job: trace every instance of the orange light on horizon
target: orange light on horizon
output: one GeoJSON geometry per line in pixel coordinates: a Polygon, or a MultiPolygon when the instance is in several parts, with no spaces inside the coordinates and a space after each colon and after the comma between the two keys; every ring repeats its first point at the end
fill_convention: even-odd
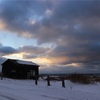
{"type": "Polygon", "coordinates": [[[3,57],[11,59],[23,59],[23,53],[18,53],[16,54],[12,54],[4,56],[3,57]]]}
{"type": "Polygon", "coordinates": [[[0,29],[3,29],[5,27],[5,23],[1,20],[0,21],[0,29]]]}
{"type": "Polygon", "coordinates": [[[23,55],[26,53],[23,52],[21,53],[12,54],[8,55],[2,57],[9,59],[14,59],[25,60],[34,62],[40,64],[49,66],[52,62],[51,63],[50,59],[44,57],[40,58],[39,57],[30,59],[24,58],[23,59],[23,55]]]}
{"type": "Polygon", "coordinates": [[[35,58],[33,59],[25,59],[27,60],[31,60],[29,61],[35,62],[42,65],[47,65],[48,67],[51,63],[51,61],[49,59],[45,58],[35,58]]]}

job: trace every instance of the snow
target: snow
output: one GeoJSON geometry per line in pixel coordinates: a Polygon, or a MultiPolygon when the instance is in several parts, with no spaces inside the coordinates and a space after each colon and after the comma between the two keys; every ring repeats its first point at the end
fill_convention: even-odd
{"type": "Polygon", "coordinates": [[[16,62],[20,64],[32,65],[38,65],[32,62],[28,61],[27,61],[17,60],[16,62]]]}
{"type": "Polygon", "coordinates": [[[51,86],[47,86],[47,85],[46,81],[40,80],[38,81],[38,85],[35,85],[35,84],[34,80],[16,80],[10,79],[4,78],[6,79],[0,80],[0,100],[100,100],[100,83],[93,84],[87,85],[78,84],[72,83],[69,81],[65,81],[66,88],[62,88],[61,83],[61,81],[51,81],[51,86]]]}

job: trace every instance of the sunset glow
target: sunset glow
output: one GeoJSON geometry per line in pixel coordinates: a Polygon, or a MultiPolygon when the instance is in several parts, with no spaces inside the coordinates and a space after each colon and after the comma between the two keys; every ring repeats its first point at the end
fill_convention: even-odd
{"type": "Polygon", "coordinates": [[[1,19],[0,22],[0,29],[2,29],[6,26],[5,25],[2,21],[1,19]]]}

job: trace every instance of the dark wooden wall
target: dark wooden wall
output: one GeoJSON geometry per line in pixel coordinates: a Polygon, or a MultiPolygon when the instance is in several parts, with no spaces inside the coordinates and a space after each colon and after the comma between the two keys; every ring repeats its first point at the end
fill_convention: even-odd
{"type": "Polygon", "coordinates": [[[17,79],[27,79],[27,75],[29,71],[30,73],[30,70],[34,70],[35,72],[35,76],[31,76],[30,78],[35,79],[35,77],[39,75],[39,70],[37,66],[32,65],[28,65],[16,64],[9,62],[7,62],[3,64],[2,67],[2,72],[5,78],[6,77],[17,79]]]}

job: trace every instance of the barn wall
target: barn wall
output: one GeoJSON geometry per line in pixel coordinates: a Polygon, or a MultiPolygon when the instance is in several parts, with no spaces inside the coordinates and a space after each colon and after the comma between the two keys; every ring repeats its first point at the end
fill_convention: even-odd
{"type": "Polygon", "coordinates": [[[2,65],[2,71],[4,76],[7,77],[17,79],[27,79],[28,77],[27,76],[30,71],[30,70],[34,70],[35,72],[35,76],[29,76],[29,78],[35,79],[37,75],[38,77],[39,73],[38,70],[39,70],[37,66],[29,65],[25,65],[15,64],[9,61],[8,61],[2,65]]]}
{"type": "Polygon", "coordinates": [[[7,77],[11,77],[12,78],[16,76],[16,73],[14,71],[18,70],[16,68],[18,67],[12,63],[8,62],[4,64],[3,63],[2,71],[4,76],[7,77]]]}

